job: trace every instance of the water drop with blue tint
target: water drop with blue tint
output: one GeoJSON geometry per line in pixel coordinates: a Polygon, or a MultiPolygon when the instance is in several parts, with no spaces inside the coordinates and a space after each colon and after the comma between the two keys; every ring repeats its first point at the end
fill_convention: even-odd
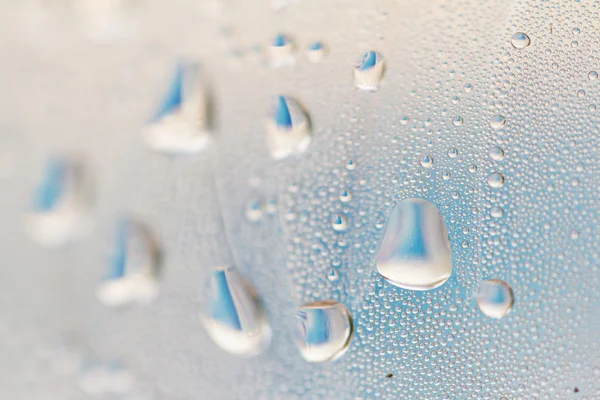
{"type": "Polygon", "coordinates": [[[389,217],[383,238],[380,245],[376,259],[376,264],[379,274],[393,285],[410,290],[431,290],[441,285],[450,277],[452,270],[452,255],[447,231],[441,216],[435,205],[423,199],[409,198],[402,201],[396,205],[389,217]]]}
{"type": "Polygon", "coordinates": [[[296,61],[294,52],[295,50],[293,42],[285,35],[281,34],[277,34],[273,39],[268,49],[269,59],[270,65],[275,68],[293,65],[296,61]]]}
{"type": "Polygon", "coordinates": [[[315,41],[310,44],[307,48],[306,56],[309,61],[313,63],[318,63],[323,61],[327,53],[327,47],[323,42],[319,41],[315,41]]]}
{"type": "Polygon", "coordinates": [[[359,90],[371,92],[379,89],[380,82],[383,76],[385,69],[385,59],[381,54],[374,51],[369,51],[363,54],[362,54],[354,68],[354,84],[359,90]]]}
{"type": "Polygon", "coordinates": [[[202,322],[207,333],[218,346],[229,353],[242,356],[253,356],[260,353],[269,345],[271,338],[271,330],[266,318],[260,301],[253,287],[243,277],[235,267],[217,267],[212,269],[205,290],[205,298],[202,316],[202,322]]]}
{"type": "Polygon", "coordinates": [[[207,88],[202,83],[199,65],[195,63],[180,63],[176,69],[169,88],[158,108],[144,129],[144,135],[148,146],[154,150],[170,154],[194,154],[203,150],[209,142],[209,116],[209,99],[207,88]]]}
{"type": "Polygon", "coordinates": [[[311,141],[310,122],[306,113],[295,100],[287,96],[280,95],[275,97],[271,112],[266,122],[267,134],[267,142],[272,159],[278,160],[302,153],[306,150],[311,141]]]}
{"type": "Polygon", "coordinates": [[[504,281],[497,279],[490,279],[480,283],[476,296],[476,303],[481,312],[487,316],[498,319],[500,319],[506,316],[514,305],[514,295],[511,287],[504,281]]]}
{"type": "Polygon", "coordinates": [[[123,219],[119,224],[117,233],[114,252],[106,279],[98,286],[96,294],[99,301],[107,307],[119,307],[134,304],[147,304],[153,301],[159,294],[160,260],[160,254],[157,242],[147,226],[132,219],[123,219]]]}

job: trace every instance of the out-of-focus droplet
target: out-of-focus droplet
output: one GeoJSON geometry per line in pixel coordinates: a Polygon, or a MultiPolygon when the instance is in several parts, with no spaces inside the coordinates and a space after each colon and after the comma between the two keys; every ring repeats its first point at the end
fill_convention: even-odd
{"type": "Polygon", "coordinates": [[[209,142],[210,117],[209,113],[210,105],[206,87],[202,84],[199,65],[195,63],[182,63],[177,66],[170,86],[161,103],[154,115],[147,124],[144,130],[144,136],[149,147],[155,150],[170,154],[194,154],[203,150],[209,142]]]}
{"type": "Polygon", "coordinates": [[[121,38],[133,32],[137,24],[134,17],[135,13],[135,2],[131,2],[123,0],[89,0],[80,2],[73,2],[77,14],[85,32],[89,38],[95,41],[104,42],[110,41],[121,38]]]}
{"type": "Polygon", "coordinates": [[[246,208],[245,214],[247,219],[252,222],[254,222],[259,221],[262,217],[263,213],[260,201],[256,199],[249,202],[246,208]]]}
{"type": "Polygon", "coordinates": [[[296,62],[294,52],[295,50],[293,42],[285,35],[281,34],[277,34],[273,39],[268,49],[270,65],[275,68],[293,65],[296,62]]]}
{"type": "Polygon", "coordinates": [[[529,46],[531,42],[531,41],[528,35],[522,32],[518,32],[514,34],[513,34],[510,40],[510,41],[512,45],[515,49],[523,49],[529,46]]]}
{"type": "Polygon", "coordinates": [[[296,315],[296,343],[301,355],[306,361],[315,363],[335,360],[344,354],[348,348],[353,334],[353,321],[348,309],[340,302],[330,300],[306,304],[298,308],[296,315]]]}
{"type": "Polygon", "coordinates": [[[429,155],[424,155],[421,159],[419,164],[425,168],[431,168],[433,165],[433,157],[429,155]]]}
{"type": "Polygon", "coordinates": [[[325,44],[321,41],[313,41],[307,48],[306,56],[309,61],[313,63],[318,63],[323,61],[327,53],[327,48],[325,44]]]}
{"type": "Polygon", "coordinates": [[[344,215],[340,214],[335,214],[332,218],[331,224],[334,230],[339,232],[344,231],[347,229],[348,225],[347,219],[344,215]]]}
{"type": "Polygon", "coordinates": [[[462,117],[461,116],[457,116],[452,119],[452,124],[457,127],[463,125],[464,121],[462,117]]]}
{"type": "Polygon", "coordinates": [[[588,74],[588,79],[593,81],[598,79],[599,74],[595,71],[590,71],[588,74]]]}
{"type": "Polygon", "coordinates": [[[379,85],[385,70],[385,59],[381,54],[374,51],[368,51],[361,56],[354,68],[354,84],[359,90],[371,92],[379,90],[379,85]]]}
{"type": "Polygon", "coordinates": [[[140,222],[128,218],[120,221],[117,233],[114,253],[107,278],[99,285],[96,294],[99,301],[107,307],[120,307],[135,304],[147,304],[153,301],[159,294],[160,263],[161,259],[160,252],[156,240],[148,227],[140,222]]]}
{"type": "Polygon", "coordinates": [[[347,189],[343,189],[339,196],[340,201],[346,203],[352,200],[352,193],[347,189]]]}
{"type": "Polygon", "coordinates": [[[135,377],[131,370],[124,365],[122,361],[118,360],[114,360],[109,362],[104,362],[94,359],[89,359],[84,364],[79,374],[79,385],[82,390],[89,395],[96,397],[96,396],[127,395],[134,389],[135,383],[135,377]]]}
{"type": "Polygon", "coordinates": [[[299,104],[292,98],[280,95],[274,99],[274,104],[272,110],[266,123],[267,127],[267,142],[272,158],[278,160],[302,153],[306,150],[309,145],[311,140],[310,123],[308,116],[299,104]]]}
{"type": "Polygon", "coordinates": [[[495,206],[491,208],[491,215],[492,217],[497,219],[502,217],[504,213],[503,209],[501,207],[495,206]]]}
{"type": "Polygon", "coordinates": [[[502,187],[504,184],[505,180],[504,176],[500,173],[499,172],[495,172],[491,174],[488,177],[487,181],[489,186],[496,189],[502,187]]]}
{"type": "Polygon", "coordinates": [[[492,279],[481,282],[476,295],[476,302],[479,309],[486,315],[493,318],[500,319],[507,315],[513,306],[514,304],[514,295],[511,287],[504,281],[496,279],[492,279]]]}
{"type": "Polygon", "coordinates": [[[380,245],[376,260],[377,270],[387,281],[396,286],[412,290],[430,290],[442,285],[450,276],[452,272],[452,255],[447,230],[440,214],[435,205],[423,199],[409,198],[402,201],[396,205],[389,217],[386,228],[384,237],[380,245]]]}
{"type": "Polygon", "coordinates": [[[504,152],[502,148],[498,147],[493,147],[490,151],[490,157],[495,161],[499,161],[503,159],[504,157],[504,152]]]}
{"type": "Polygon", "coordinates": [[[45,167],[44,175],[35,192],[33,204],[26,218],[26,227],[31,237],[38,243],[45,246],[59,246],[84,235],[91,229],[91,222],[90,215],[92,199],[91,184],[88,173],[83,164],[76,160],[64,158],[54,158],[49,161],[45,167]]]}
{"type": "Polygon", "coordinates": [[[490,119],[490,126],[494,129],[496,130],[500,129],[505,126],[506,122],[506,119],[501,115],[496,115],[490,119]]]}
{"type": "Polygon", "coordinates": [[[243,277],[235,267],[217,267],[212,269],[206,289],[204,308],[202,315],[202,322],[209,336],[222,349],[232,354],[243,356],[253,356],[261,352],[269,345],[271,338],[271,330],[267,321],[260,301],[253,287],[243,277]]]}
{"type": "Polygon", "coordinates": [[[447,153],[449,158],[456,158],[458,155],[458,150],[455,148],[450,148],[447,153]]]}

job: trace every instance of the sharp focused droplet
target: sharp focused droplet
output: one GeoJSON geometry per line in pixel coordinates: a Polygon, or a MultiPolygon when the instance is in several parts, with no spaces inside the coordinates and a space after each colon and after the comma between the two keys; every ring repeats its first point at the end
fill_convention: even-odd
{"type": "Polygon", "coordinates": [[[274,38],[269,47],[269,51],[270,65],[275,68],[287,66],[291,65],[295,63],[294,50],[294,46],[291,40],[286,36],[282,34],[277,34],[274,38]]]}
{"type": "Polygon", "coordinates": [[[510,41],[513,47],[520,50],[525,48],[529,46],[531,42],[531,41],[528,35],[522,32],[517,32],[511,37],[510,41]]]}
{"type": "Polygon", "coordinates": [[[492,279],[481,282],[476,295],[476,303],[480,310],[486,315],[493,318],[500,319],[507,315],[514,304],[514,295],[511,287],[504,281],[496,279],[492,279]]]}
{"type": "Polygon", "coordinates": [[[396,205],[389,217],[384,237],[380,245],[376,260],[378,272],[391,284],[407,289],[416,290],[429,290],[440,286],[450,277],[452,270],[452,256],[447,231],[441,216],[435,205],[425,200],[413,198],[409,198],[402,201],[396,205]]]}
{"type": "Polygon", "coordinates": [[[306,114],[299,104],[292,98],[280,95],[274,99],[274,103],[271,114],[267,121],[267,142],[272,158],[278,160],[304,152],[310,143],[311,139],[310,130],[310,123],[306,114]]]}
{"type": "Polygon", "coordinates": [[[296,314],[296,343],[303,358],[310,362],[322,362],[334,360],[343,355],[348,348],[353,334],[353,323],[351,315],[344,305],[336,301],[329,300],[306,304],[300,307],[296,314]]]}
{"type": "Polygon", "coordinates": [[[159,294],[160,256],[158,246],[148,228],[139,222],[127,219],[120,222],[117,233],[114,253],[107,278],[99,286],[97,290],[97,298],[104,305],[110,307],[118,307],[133,304],[147,304],[154,300],[159,294]]]}
{"type": "Polygon", "coordinates": [[[236,355],[251,356],[258,354],[269,345],[271,337],[271,331],[267,321],[261,304],[253,288],[242,276],[235,267],[219,267],[212,270],[206,290],[206,298],[202,322],[207,332],[214,342],[224,350],[236,355]]]}
{"type": "Polygon", "coordinates": [[[381,54],[374,51],[368,51],[361,56],[354,68],[354,83],[357,88],[363,91],[376,91],[379,89],[379,85],[385,69],[385,59],[381,54]]]}
{"type": "Polygon", "coordinates": [[[42,245],[51,246],[61,245],[86,233],[91,227],[91,221],[89,217],[91,202],[90,182],[83,165],[76,161],[56,158],[49,161],[45,169],[44,175],[34,195],[34,201],[26,220],[27,229],[34,240],[42,245]]]}
{"type": "Polygon", "coordinates": [[[178,64],[169,88],[156,112],[145,128],[144,133],[148,145],[155,150],[172,154],[195,154],[205,148],[209,140],[209,101],[206,88],[201,82],[199,67],[197,63],[178,64]]]}

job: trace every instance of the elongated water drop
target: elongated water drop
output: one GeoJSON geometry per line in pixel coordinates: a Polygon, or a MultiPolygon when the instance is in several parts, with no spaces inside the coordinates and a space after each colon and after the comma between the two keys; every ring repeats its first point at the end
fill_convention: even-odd
{"type": "Polygon", "coordinates": [[[380,245],[376,259],[377,271],[391,284],[407,289],[416,290],[429,290],[440,286],[450,277],[452,270],[452,255],[447,231],[441,216],[435,205],[425,200],[413,198],[409,198],[402,201],[396,205],[389,217],[384,237],[380,245]]]}
{"type": "Polygon", "coordinates": [[[277,34],[273,39],[268,49],[269,53],[269,59],[271,67],[275,68],[293,65],[295,63],[294,50],[294,46],[292,41],[285,35],[281,34],[277,34]]]}
{"type": "Polygon", "coordinates": [[[479,309],[486,315],[493,318],[500,319],[507,315],[513,306],[514,304],[514,295],[511,287],[504,281],[496,279],[492,279],[481,282],[476,295],[476,302],[479,309]]]}
{"type": "Polygon", "coordinates": [[[63,158],[56,158],[49,161],[45,168],[44,175],[35,192],[33,204],[26,218],[26,228],[33,239],[41,245],[50,246],[58,246],[81,236],[90,230],[91,222],[89,215],[91,204],[91,191],[89,177],[83,165],[79,161],[63,158]]]}
{"type": "Polygon", "coordinates": [[[209,141],[209,99],[206,87],[202,84],[199,65],[195,63],[182,63],[177,66],[170,86],[157,110],[144,129],[144,135],[150,148],[169,154],[196,154],[205,148],[209,141]]]}
{"type": "Polygon", "coordinates": [[[299,104],[293,99],[287,96],[279,95],[274,100],[274,105],[267,121],[267,142],[272,158],[278,160],[304,152],[309,145],[311,140],[310,129],[310,122],[305,112],[299,104]]]}
{"type": "Polygon", "coordinates": [[[134,304],[147,304],[154,300],[159,294],[160,256],[158,246],[148,227],[141,223],[130,219],[123,219],[119,224],[117,233],[114,253],[107,278],[99,286],[96,293],[99,301],[107,307],[119,307],[134,304]]]}
{"type": "Polygon", "coordinates": [[[385,59],[381,54],[374,51],[368,51],[361,56],[354,68],[354,84],[359,90],[366,91],[378,91],[380,82],[385,70],[385,59]]]}
{"type": "Polygon", "coordinates": [[[267,347],[271,339],[271,330],[265,316],[262,306],[254,289],[242,276],[235,267],[218,267],[213,269],[210,275],[206,290],[206,297],[202,319],[205,329],[214,342],[224,350],[235,355],[250,356],[258,354],[267,347]]]}
{"type": "Polygon", "coordinates": [[[348,348],[353,334],[353,323],[351,315],[344,305],[336,301],[327,300],[306,304],[299,307],[296,316],[296,343],[303,358],[310,362],[322,362],[334,360],[343,355],[348,348]]]}

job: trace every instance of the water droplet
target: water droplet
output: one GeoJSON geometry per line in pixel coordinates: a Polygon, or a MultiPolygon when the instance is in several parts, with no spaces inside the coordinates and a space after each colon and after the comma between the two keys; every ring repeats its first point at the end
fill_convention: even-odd
{"type": "Polygon", "coordinates": [[[443,180],[449,180],[451,177],[451,173],[448,171],[443,171],[441,175],[443,180]]]}
{"type": "Polygon", "coordinates": [[[256,199],[251,201],[250,201],[246,208],[245,214],[247,219],[252,222],[254,222],[258,221],[262,218],[262,214],[263,214],[260,200],[256,199]]]}
{"type": "Polygon", "coordinates": [[[577,91],[577,96],[580,97],[584,97],[586,94],[585,90],[581,89],[577,91]]]}
{"type": "Polygon", "coordinates": [[[502,160],[504,157],[504,152],[502,148],[498,147],[495,147],[490,150],[490,156],[493,160],[498,161],[502,160]]]}
{"type": "Polygon", "coordinates": [[[504,212],[502,208],[497,206],[493,206],[491,210],[491,216],[494,218],[500,218],[503,216],[504,212]]]}
{"type": "Polygon", "coordinates": [[[473,173],[477,172],[478,169],[476,165],[472,164],[468,166],[468,171],[469,173],[473,173]]]}
{"type": "Polygon", "coordinates": [[[447,231],[441,216],[435,205],[425,200],[413,198],[409,198],[402,201],[396,205],[389,217],[384,237],[380,245],[376,260],[378,272],[391,284],[407,289],[416,290],[429,290],[440,286],[450,277],[452,270],[452,256],[447,231]]]}
{"type": "Polygon", "coordinates": [[[301,355],[306,361],[315,363],[335,360],[343,355],[348,348],[353,334],[353,323],[351,315],[344,305],[336,301],[327,300],[306,304],[299,307],[296,316],[296,343],[301,355]]]}
{"type": "Polygon", "coordinates": [[[456,158],[458,155],[458,150],[455,148],[450,148],[447,153],[449,158],[456,158]]]}
{"type": "Polygon", "coordinates": [[[286,36],[282,34],[279,34],[275,36],[268,49],[269,56],[271,68],[272,67],[276,68],[293,65],[295,63],[294,50],[294,46],[292,41],[286,36]]]}
{"type": "Polygon", "coordinates": [[[322,62],[325,57],[327,53],[327,47],[323,42],[319,41],[315,41],[308,46],[307,51],[307,58],[310,62],[315,63],[322,62]]]}
{"type": "Polygon", "coordinates": [[[588,74],[588,79],[593,81],[598,79],[599,74],[595,71],[590,71],[588,74]]]}
{"type": "Polygon", "coordinates": [[[48,246],[59,246],[78,238],[89,232],[91,228],[91,220],[89,216],[91,205],[91,192],[89,176],[83,164],[73,159],[61,158],[53,158],[45,166],[44,175],[35,192],[32,207],[26,218],[26,227],[32,239],[41,245],[48,246]]]}
{"type": "Polygon", "coordinates": [[[267,122],[267,142],[272,158],[278,160],[303,153],[309,145],[311,140],[310,129],[310,122],[306,113],[298,103],[290,97],[279,95],[274,100],[274,104],[267,122]]]}
{"type": "Polygon", "coordinates": [[[348,161],[346,165],[347,170],[351,170],[349,171],[355,170],[357,166],[357,162],[351,159],[351,160],[348,161]]]}
{"type": "Polygon", "coordinates": [[[526,34],[521,32],[517,32],[511,37],[510,41],[512,45],[515,49],[523,49],[529,46],[531,42],[530,37],[526,34]]]}
{"type": "Polygon", "coordinates": [[[160,263],[161,259],[157,243],[147,226],[131,219],[123,219],[119,224],[117,233],[114,253],[106,280],[98,286],[96,294],[99,301],[107,307],[119,307],[134,304],[148,304],[158,296],[159,292],[160,263]]]}
{"type": "Polygon", "coordinates": [[[337,281],[339,278],[339,274],[338,270],[332,267],[329,271],[327,276],[329,281],[337,281]]]}
{"type": "Polygon", "coordinates": [[[471,92],[473,88],[471,84],[470,83],[466,83],[464,86],[464,91],[468,93],[469,92],[471,92]]]}
{"type": "Polygon", "coordinates": [[[494,129],[496,130],[500,129],[505,126],[506,122],[506,120],[503,116],[499,115],[495,115],[495,116],[491,118],[490,122],[490,126],[494,129]]]}
{"type": "Polygon", "coordinates": [[[209,142],[209,98],[206,87],[202,83],[199,65],[195,63],[180,63],[176,68],[171,84],[157,110],[146,126],[143,132],[147,143],[151,149],[170,154],[194,154],[203,150],[209,142]]]}
{"type": "Polygon", "coordinates": [[[463,125],[464,122],[462,117],[460,116],[455,116],[452,121],[453,125],[457,127],[463,125]]]}
{"type": "Polygon", "coordinates": [[[497,172],[491,173],[488,177],[487,181],[489,186],[493,188],[499,188],[503,186],[505,181],[504,177],[501,173],[497,172]]]}
{"type": "Polygon", "coordinates": [[[420,162],[421,166],[422,166],[425,168],[431,168],[433,165],[433,160],[432,156],[428,155],[425,155],[421,158],[420,162]]]}
{"type": "Polygon", "coordinates": [[[496,279],[492,279],[481,282],[476,295],[476,302],[479,309],[486,315],[493,318],[500,319],[507,315],[513,306],[514,304],[514,295],[511,287],[504,281],[496,279]]]}
{"type": "Polygon", "coordinates": [[[348,224],[347,220],[345,216],[341,214],[335,214],[332,219],[331,224],[334,230],[339,232],[347,230],[348,224]]]}
{"type": "Polygon", "coordinates": [[[580,31],[580,29],[576,27],[572,29],[572,34],[576,36],[579,35],[580,31]]]}
{"type": "Polygon", "coordinates": [[[352,193],[347,189],[345,189],[340,193],[339,200],[345,203],[349,202],[352,198],[352,193]]]}
{"type": "Polygon", "coordinates": [[[354,84],[359,90],[366,91],[378,91],[380,82],[385,70],[385,59],[381,54],[374,51],[368,51],[361,56],[354,68],[354,84]]]}
{"type": "Polygon", "coordinates": [[[201,319],[207,333],[218,346],[229,353],[242,356],[252,356],[260,353],[269,345],[271,338],[271,330],[266,319],[262,306],[254,289],[243,277],[235,267],[215,267],[210,273],[206,289],[206,296],[203,313],[201,319]]]}

